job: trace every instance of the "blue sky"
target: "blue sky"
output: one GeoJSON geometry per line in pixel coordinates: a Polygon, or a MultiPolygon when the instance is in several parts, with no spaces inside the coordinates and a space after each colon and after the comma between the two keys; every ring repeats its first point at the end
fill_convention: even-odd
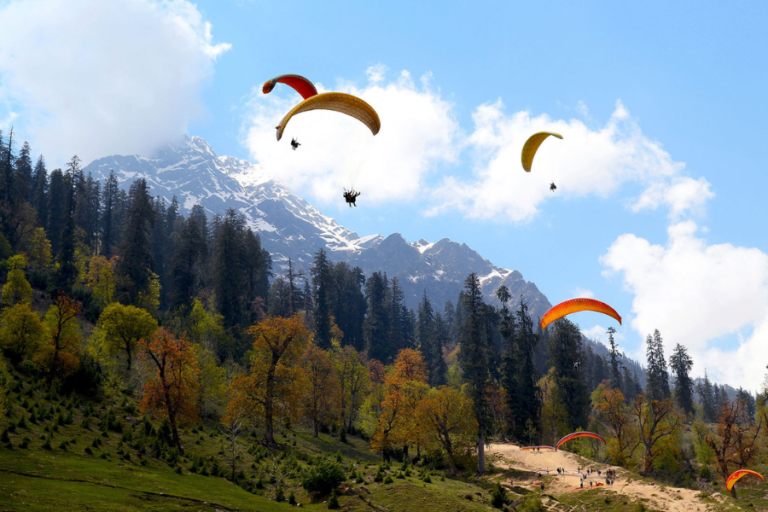
{"type": "MultiPolygon", "coordinates": [[[[734,6],[712,2],[549,2],[408,2],[184,1],[116,0],[112,2],[43,0],[36,2],[0,2],[0,128],[12,126],[55,166],[76,152],[87,160],[114,153],[148,152],[150,147],[185,132],[205,138],[217,152],[258,162],[341,224],[362,234],[400,232],[408,240],[449,238],[466,243],[497,265],[519,270],[555,303],[586,293],[612,304],[626,320],[619,330],[623,347],[633,356],[642,355],[644,336],[659,327],[669,349],[679,341],[692,351],[697,376],[705,367],[718,380],[759,389],[768,357],[768,247],[763,224],[768,215],[765,139],[768,134],[765,92],[768,4],[756,2],[734,6]],[[300,73],[327,89],[359,93],[380,112],[382,131],[374,141],[365,130],[332,114],[311,113],[288,128],[305,145],[295,153],[274,140],[272,121],[298,98],[289,88],[279,87],[267,98],[259,93],[263,81],[282,73],[300,73]],[[566,139],[545,141],[529,176],[519,166],[519,149],[526,133],[549,128],[562,132],[566,139]],[[337,190],[350,179],[363,189],[359,208],[350,210],[340,203],[337,190]],[[553,195],[545,188],[551,178],[559,184],[553,195]]],[[[573,318],[593,335],[613,324],[595,314],[573,318]]]]}

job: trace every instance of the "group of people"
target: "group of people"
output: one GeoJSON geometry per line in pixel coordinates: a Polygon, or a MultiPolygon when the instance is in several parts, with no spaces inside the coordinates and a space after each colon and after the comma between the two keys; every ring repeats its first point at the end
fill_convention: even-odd
{"type": "MultiPolygon", "coordinates": [[[[605,480],[605,485],[613,485],[615,480],[615,470],[609,469],[604,472],[600,469],[594,470],[589,468],[584,470],[579,466],[576,470],[580,477],[580,484],[581,488],[585,488],[585,482],[587,482],[589,487],[593,487],[596,485],[592,479],[593,478],[604,476],[605,480]]],[[[567,474],[565,468],[557,467],[556,470],[559,476],[567,474]]],[[[537,477],[541,477],[544,471],[537,472],[537,477]]],[[[545,469],[547,476],[550,472],[549,468],[545,469]]],[[[543,491],[543,482],[541,485],[543,491]]]]}

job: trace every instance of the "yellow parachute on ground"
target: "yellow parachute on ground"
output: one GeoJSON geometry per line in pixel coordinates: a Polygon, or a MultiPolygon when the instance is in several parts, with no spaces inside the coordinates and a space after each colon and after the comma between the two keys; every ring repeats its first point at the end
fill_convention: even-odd
{"type": "Polygon", "coordinates": [[[539,147],[547,137],[552,136],[560,139],[564,138],[559,134],[551,132],[539,132],[529,137],[523,146],[521,158],[523,168],[526,172],[530,172],[531,170],[534,157],[539,147]]]}
{"type": "Polygon", "coordinates": [[[277,132],[276,135],[279,142],[287,125],[291,118],[295,115],[313,110],[327,110],[336,111],[350,116],[360,121],[370,129],[374,136],[379,132],[381,124],[377,112],[365,101],[355,96],[349,94],[337,92],[327,92],[312,96],[302,101],[287,113],[276,128],[277,132]]]}

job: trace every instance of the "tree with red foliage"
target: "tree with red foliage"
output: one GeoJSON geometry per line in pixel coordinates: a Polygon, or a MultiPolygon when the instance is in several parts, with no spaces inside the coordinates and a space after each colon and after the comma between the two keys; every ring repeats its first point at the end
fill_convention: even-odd
{"type": "Polygon", "coordinates": [[[190,343],[185,336],[177,338],[165,329],[161,328],[148,338],[140,340],[138,344],[140,362],[157,371],[144,385],[144,396],[140,404],[141,412],[149,412],[155,415],[167,417],[171,426],[174,444],[181,454],[183,452],[178,433],[178,427],[194,423],[197,419],[197,398],[199,370],[195,354],[190,343]]]}

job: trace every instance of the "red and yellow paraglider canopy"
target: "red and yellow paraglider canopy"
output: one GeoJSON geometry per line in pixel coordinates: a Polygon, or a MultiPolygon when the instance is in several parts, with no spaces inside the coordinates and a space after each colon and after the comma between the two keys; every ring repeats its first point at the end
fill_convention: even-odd
{"type": "Polygon", "coordinates": [[[544,315],[541,320],[541,325],[542,329],[546,329],[549,324],[559,319],[572,313],[583,311],[592,311],[602,313],[612,317],[617,320],[620,325],[622,320],[620,315],[611,307],[603,302],[588,298],[577,298],[568,300],[554,306],[548,311],[544,315]]]}
{"type": "Polygon", "coordinates": [[[581,432],[575,432],[567,435],[562,438],[556,445],[555,450],[559,449],[561,445],[573,439],[584,437],[594,438],[606,443],[606,440],[601,436],[597,434],[590,432],[583,431],[581,432]]]}
{"type": "Polygon", "coordinates": [[[262,88],[262,92],[266,94],[270,93],[276,85],[278,83],[282,83],[291,87],[295,90],[305,99],[318,94],[316,87],[307,79],[299,75],[289,74],[281,75],[265,82],[262,88]]]}
{"type": "Polygon", "coordinates": [[[728,491],[732,491],[734,485],[743,477],[748,475],[752,475],[757,477],[764,482],[764,478],[761,474],[751,470],[745,469],[741,469],[734,472],[727,478],[726,483],[726,488],[728,491]]]}

